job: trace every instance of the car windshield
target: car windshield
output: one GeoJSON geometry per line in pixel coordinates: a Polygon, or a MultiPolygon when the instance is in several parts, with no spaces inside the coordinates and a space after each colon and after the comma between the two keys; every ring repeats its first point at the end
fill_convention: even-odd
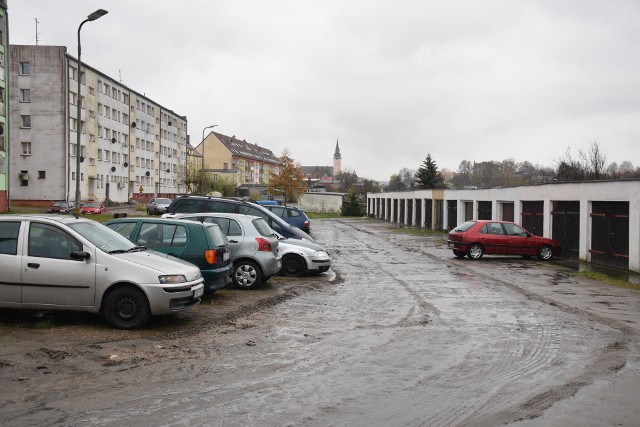
{"type": "Polygon", "coordinates": [[[458,232],[463,232],[468,230],[472,227],[478,222],[475,221],[468,221],[464,223],[455,228],[453,231],[458,232]]]}
{"type": "Polygon", "coordinates": [[[100,223],[93,221],[80,221],[69,224],[69,227],[77,232],[93,244],[105,252],[120,251],[126,251],[137,246],[125,237],[115,231],[100,223]]]}
{"type": "Polygon", "coordinates": [[[67,202],[56,202],[51,206],[58,207],[66,207],[68,205],[67,202]]]}
{"type": "Polygon", "coordinates": [[[167,204],[167,205],[171,203],[171,199],[165,198],[159,198],[155,200],[155,202],[156,204],[161,205],[167,204]]]}
{"type": "Polygon", "coordinates": [[[87,203],[83,206],[86,207],[99,207],[99,203],[87,203]]]}

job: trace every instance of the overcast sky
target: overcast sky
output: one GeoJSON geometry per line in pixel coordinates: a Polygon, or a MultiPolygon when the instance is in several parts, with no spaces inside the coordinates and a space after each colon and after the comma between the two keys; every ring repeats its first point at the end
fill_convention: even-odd
{"type": "Polygon", "coordinates": [[[216,131],[267,147],[279,156],[286,147],[302,165],[331,165],[337,138],[342,152],[342,167],[369,179],[384,180],[404,167],[416,170],[429,152],[440,168],[457,169],[461,161],[516,160],[552,167],[569,147],[574,157],[597,141],[610,163],[628,160],[640,167],[640,2],[636,0],[499,1],[305,0],[278,1],[206,0],[8,0],[11,44],[36,44],[36,17],[39,45],[65,45],[72,56],[77,57],[77,27],[88,14],[101,7],[110,13],[82,27],[82,61],[188,119],[188,128],[193,146],[201,140],[203,127],[217,123],[216,131]]]}

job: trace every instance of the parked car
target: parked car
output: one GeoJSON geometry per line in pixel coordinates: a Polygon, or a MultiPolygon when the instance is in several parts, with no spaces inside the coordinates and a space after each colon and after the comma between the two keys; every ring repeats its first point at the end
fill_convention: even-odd
{"type": "Polygon", "coordinates": [[[199,196],[187,195],[176,198],[167,209],[163,217],[170,217],[177,214],[217,212],[226,213],[237,213],[262,217],[273,230],[286,237],[297,239],[304,239],[315,242],[308,234],[296,227],[292,226],[276,215],[264,207],[241,199],[224,198],[209,196],[199,196]]]}
{"type": "Polygon", "coordinates": [[[450,232],[448,238],[448,247],[453,250],[454,255],[458,257],[467,256],[471,259],[480,259],[484,254],[519,255],[526,257],[536,256],[541,260],[549,260],[561,254],[561,248],[558,242],[552,239],[534,235],[513,222],[488,220],[474,220],[463,223],[450,232]]]}
{"type": "Polygon", "coordinates": [[[167,208],[171,204],[172,200],[168,198],[152,198],[149,202],[147,206],[147,213],[150,215],[160,215],[166,212],[167,208]]]}
{"type": "Polygon", "coordinates": [[[81,214],[104,214],[106,213],[106,209],[103,203],[101,202],[87,202],[81,206],[80,211],[81,214]]]}
{"type": "Polygon", "coordinates": [[[101,313],[109,324],[117,328],[128,329],[141,327],[151,315],[164,315],[191,308],[199,303],[204,289],[200,269],[189,263],[136,245],[118,233],[100,223],[87,218],[74,216],[54,217],[43,215],[0,215],[0,307],[48,310],[71,310],[101,313]]]}
{"type": "Polygon", "coordinates": [[[73,207],[69,202],[65,201],[56,201],[48,208],[47,213],[55,213],[68,214],[72,212],[73,208],[73,207]]]}
{"type": "Polygon", "coordinates": [[[301,276],[307,274],[319,274],[328,271],[331,265],[331,258],[324,248],[316,243],[297,239],[288,239],[278,234],[279,242],[279,253],[282,258],[282,267],[279,274],[286,276],[301,276]]]}
{"type": "Polygon", "coordinates": [[[278,252],[279,248],[279,241],[276,235],[263,218],[233,213],[200,213],[196,214],[177,214],[177,218],[217,224],[228,239],[231,252],[231,260],[233,264],[232,280],[239,289],[248,289],[258,285],[269,279],[273,275],[279,272],[281,267],[281,257],[278,252]]]}
{"type": "Polygon", "coordinates": [[[175,219],[150,218],[122,218],[109,221],[105,225],[121,234],[138,245],[180,258],[193,264],[200,268],[204,280],[205,292],[212,292],[225,286],[230,282],[230,276],[232,269],[231,254],[228,241],[218,225],[210,223],[205,224],[175,219]]]}
{"type": "Polygon", "coordinates": [[[284,220],[291,225],[299,228],[309,235],[310,232],[310,221],[303,209],[297,207],[291,206],[278,206],[270,205],[265,207],[272,212],[284,220]]]}

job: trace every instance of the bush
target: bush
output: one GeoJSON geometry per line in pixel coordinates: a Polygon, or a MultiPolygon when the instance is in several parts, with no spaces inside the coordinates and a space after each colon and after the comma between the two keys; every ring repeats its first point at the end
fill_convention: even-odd
{"type": "Polygon", "coordinates": [[[363,216],[365,211],[364,207],[358,198],[358,196],[355,192],[351,191],[343,198],[341,213],[344,216],[363,216]]]}

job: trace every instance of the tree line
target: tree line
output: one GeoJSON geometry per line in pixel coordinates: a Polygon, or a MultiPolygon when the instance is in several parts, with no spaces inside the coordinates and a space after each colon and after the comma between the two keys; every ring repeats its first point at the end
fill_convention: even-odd
{"type": "Polygon", "coordinates": [[[631,161],[625,161],[619,164],[615,162],[609,163],[598,142],[594,141],[588,151],[581,151],[574,156],[569,149],[555,161],[556,167],[547,167],[533,164],[527,161],[517,162],[513,159],[494,161],[473,162],[468,160],[462,160],[456,172],[438,169],[436,162],[429,153],[417,170],[412,170],[405,167],[396,174],[392,174],[384,191],[403,191],[419,189],[435,189],[452,188],[456,189],[508,187],[556,182],[576,182],[596,180],[640,179],[640,167],[635,167],[631,161]]]}

